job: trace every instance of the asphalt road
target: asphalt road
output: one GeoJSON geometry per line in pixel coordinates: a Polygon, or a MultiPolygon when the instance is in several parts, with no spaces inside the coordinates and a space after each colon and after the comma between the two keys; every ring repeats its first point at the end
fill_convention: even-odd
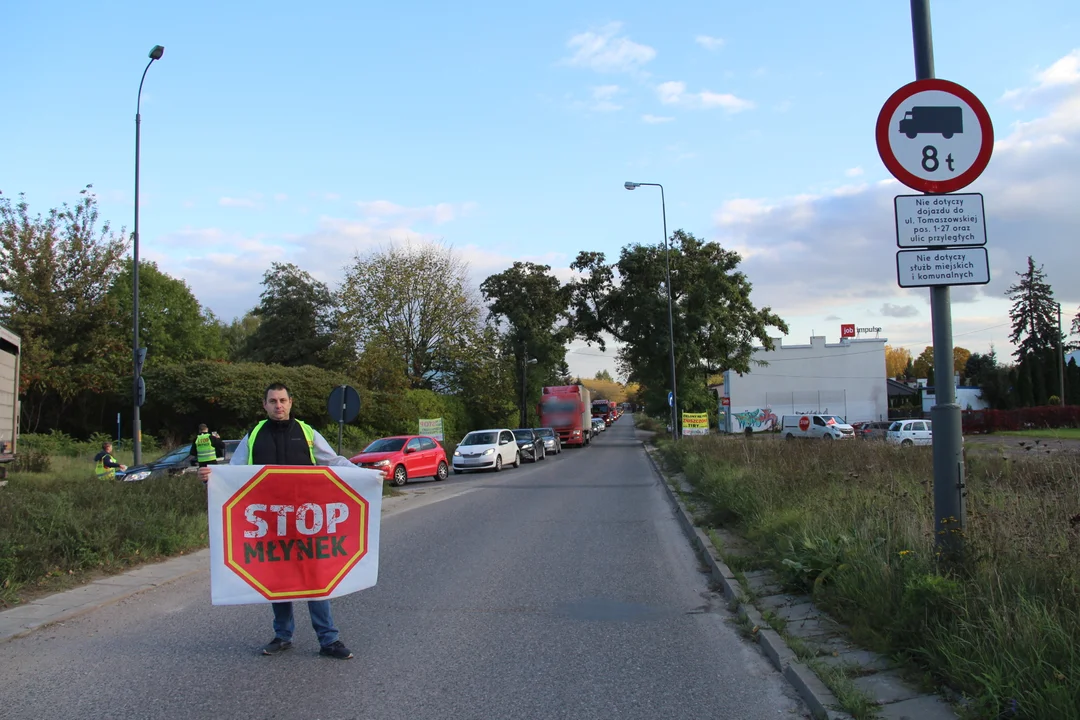
{"type": "Polygon", "coordinates": [[[756,647],[741,640],[683,536],[627,416],[587,447],[499,473],[463,476],[447,484],[409,486],[417,501],[386,517],[382,531],[380,579],[377,587],[333,601],[335,619],[356,659],[341,662],[321,657],[304,608],[298,606],[295,648],[274,658],[257,655],[257,648],[273,637],[268,606],[210,606],[208,572],[202,572],[0,646],[0,718],[269,718],[426,720],[547,718],[728,718],[742,720],[808,717],[801,703],[756,647]]]}

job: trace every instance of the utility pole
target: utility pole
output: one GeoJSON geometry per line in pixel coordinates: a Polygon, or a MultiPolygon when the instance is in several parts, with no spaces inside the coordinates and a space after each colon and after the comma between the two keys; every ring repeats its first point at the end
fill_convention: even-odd
{"type": "Polygon", "coordinates": [[[1065,401],[1064,357],[1062,343],[1063,339],[1061,302],[1057,303],[1058,320],[1057,357],[1058,363],[1059,385],[1059,404],[1064,407],[1065,401]]]}
{"type": "MultiPolygon", "coordinates": [[[[965,508],[965,473],[963,450],[961,409],[956,400],[955,382],[952,369],[954,365],[950,286],[930,287],[934,357],[935,367],[941,369],[935,375],[935,404],[932,408],[935,536],[938,549],[957,557],[963,550],[963,531],[966,527],[965,508]]],[[[935,75],[929,0],[910,0],[916,80],[932,79],[935,75]]]]}

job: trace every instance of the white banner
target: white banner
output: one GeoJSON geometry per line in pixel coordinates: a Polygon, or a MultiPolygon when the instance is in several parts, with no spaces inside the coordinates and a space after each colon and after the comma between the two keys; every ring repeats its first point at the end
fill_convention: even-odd
{"type": "Polygon", "coordinates": [[[208,503],[212,604],[223,605],[334,598],[373,586],[377,583],[382,490],[382,472],[354,467],[225,465],[213,467],[208,486],[208,503]]]}

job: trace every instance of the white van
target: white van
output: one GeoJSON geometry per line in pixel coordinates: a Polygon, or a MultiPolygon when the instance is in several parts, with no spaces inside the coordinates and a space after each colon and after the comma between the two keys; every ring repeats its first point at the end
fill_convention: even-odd
{"type": "Polygon", "coordinates": [[[840,439],[855,439],[855,432],[853,427],[837,416],[812,414],[814,415],[784,415],[781,420],[781,432],[786,439],[803,438],[817,438],[829,440],[840,439]]]}

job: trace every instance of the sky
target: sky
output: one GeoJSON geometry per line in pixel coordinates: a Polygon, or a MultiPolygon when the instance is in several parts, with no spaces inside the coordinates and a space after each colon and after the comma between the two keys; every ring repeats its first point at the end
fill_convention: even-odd
{"type": "MultiPolygon", "coordinates": [[[[657,187],[625,191],[624,181],[663,183],[668,231],[682,229],[740,252],[756,305],[769,305],[790,324],[785,344],[806,344],[813,333],[838,342],[841,322],[882,329],[880,336],[917,354],[931,342],[929,290],[897,287],[893,196],[913,192],[892,179],[874,147],[874,121],[888,96],[915,78],[908,1],[748,2],[418,2],[220,3],[44,2],[7,7],[0,65],[8,69],[0,128],[0,189],[8,198],[24,192],[33,212],[72,202],[89,182],[113,228],[132,228],[135,103],[141,74],[155,43],[167,49],[147,74],[141,100],[140,255],[186,281],[202,304],[227,321],[257,305],[262,275],[272,262],[293,262],[334,287],[354,259],[394,244],[440,242],[468,260],[475,285],[518,260],[547,264],[565,282],[579,250],[603,251],[613,261],[626,244],[662,242],[664,217],[657,187]]],[[[1080,308],[1080,9],[1075,0],[1031,0],[1024,8],[999,0],[941,0],[931,3],[936,75],[967,87],[986,105],[995,128],[995,149],[986,172],[964,191],[984,194],[991,283],[952,289],[954,342],[975,352],[1010,353],[1007,289],[1030,255],[1043,266],[1068,323],[1080,308]]],[[[617,373],[613,354],[574,341],[566,358],[574,374],[617,373]]]]}

